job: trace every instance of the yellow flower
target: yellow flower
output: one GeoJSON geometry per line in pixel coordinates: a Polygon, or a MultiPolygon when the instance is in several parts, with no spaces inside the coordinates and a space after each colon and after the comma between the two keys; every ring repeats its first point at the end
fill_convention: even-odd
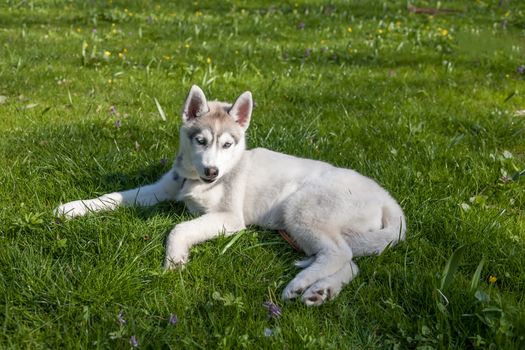
{"type": "Polygon", "coordinates": [[[496,283],[497,279],[497,277],[492,275],[490,276],[489,277],[489,283],[492,284],[496,283]]]}
{"type": "Polygon", "coordinates": [[[88,47],[88,43],[84,41],[82,47],[83,49],[87,49],[88,47]]]}
{"type": "Polygon", "coordinates": [[[385,31],[382,29],[378,29],[377,32],[379,34],[381,34],[385,31]]]}
{"type": "Polygon", "coordinates": [[[129,52],[128,51],[127,48],[123,48],[122,52],[125,53],[129,52]]]}
{"type": "Polygon", "coordinates": [[[112,84],[113,82],[112,78],[111,80],[110,78],[107,82],[108,84],[112,84]]]}
{"type": "Polygon", "coordinates": [[[350,27],[347,27],[347,31],[348,33],[352,33],[352,27],[348,26],[350,27]]]}
{"type": "Polygon", "coordinates": [[[447,36],[449,32],[448,31],[447,29],[442,29],[440,28],[438,29],[441,36],[447,36]]]}
{"type": "Polygon", "coordinates": [[[186,43],[185,43],[184,47],[186,48],[190,48],[190,44],[186,43]]]}
{"type": "Polygon", "coordinates": [[[118,52],[118,56],[121,60],[124,56],[124,55],[121,51],[119,54],[118,52]]]}
{"type": "Polygon", "coordinates": [[[211,58],[209,56],[206,61],[208,63],[206,64],[211,64],[212,62],[211,58]]]}
{"type": "Polygon", "coordinates": [[[396,24],[397,29],[398,28],[401,26],[401,22],[400,21],[396,21],[395,26],[396,24]]]}
{"type": "Polygon", "coordinates": [[[200,11],[196,11],[195,14],[197,17],[201,16],[204,14],[200,11]]]}
{"type": "Polygon", "coordinates": [[[106,50],[105,52],[104,50],[104,57],[110,57],[111,56],[111,52],[106,50]]]}
{"type": "Polygon", "coordinates": [[[76,31],[79,33],[83,32],[82,31],[82,29],[80,28],[76,28],[76,31]]]}

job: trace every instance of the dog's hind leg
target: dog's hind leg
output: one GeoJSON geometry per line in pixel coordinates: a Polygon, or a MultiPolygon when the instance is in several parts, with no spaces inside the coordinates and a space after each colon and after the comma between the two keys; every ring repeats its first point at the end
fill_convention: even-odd
{"type": "Polygon", "coordinates": [[[302,295],[302,301],[309,306],[318,306],[322,304],[327,300],[335,298],[340,292],[345,284],[349,283],[358,273],[359,270],[356,264],[352,260],[349,263],[344,265],[340,270],[333,274],[319,280],[309,287],[302,295]]]}
{"type": "Polygon", "coordinates": [[[308,229],[303,229],[299,232],[295,231],[290,231],[296,239],[301,247],[307,247],[306,254],[312,254],[313,260],[307,261],[311,264],[304,264],[305,268],[287,285],[282,294],[282,298],[286,300],[298,297],[312,285],[321,280],[335,274],[346,266],[351,264],[352,255],[352,251],[343,238],[335,234],[331,235],[327,233],[317,233],[315,234],[308,229]]]}
{"type": "Polygon", "coordinates": [[[91,212],[105,211],[114,210],[120,206],[150,206],[166,200],[174,200],[183,180],[183,179],[177,176],[173,169],[167,173],[159,180],[153,184],[125,191],[109,193],[93,199],[81,200],[74,201],[61,205],[54,210],[55,215],[70,218],[85,215],[91,212]]]}
{"type": "Polygon", "coordinates": [[[286,287],[283,291],[282,296],[284,300],[292,299],[299,296],[312,285],[321,280],[335,274],[345,266],[351,264],[351,253],[339,251],[333,251],[328,249],[319,252],[316,256],[315,261],[309,266],[300,272],[286,287]]]}
{"type": "Polygon", "coordinates": [[[328,188],[321,188],[317,183],[305,184],[301,189],[290,196],[284,205],[284,228],[306,255],[315,257],[315,260],[307,260],[299,265],[305,267],[286,287],[281,295],[284,300],[295,298],[303,294],[313,284],[336,273],[345,266],[350,264],[353,257],[352,250],[343,236],[340,223],[334,219],[339,199],[338,194],[328,188]]]}

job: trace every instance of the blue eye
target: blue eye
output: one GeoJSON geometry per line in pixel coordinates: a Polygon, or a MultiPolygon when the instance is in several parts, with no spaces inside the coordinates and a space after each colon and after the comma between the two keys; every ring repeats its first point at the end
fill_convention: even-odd
{"type": "Polygon", "coordinates": [[[231,147],[232,145],[232,143],[230,142],[226,142],[225,144],[224,142],[223,148],[226,149],[231,147]]]}

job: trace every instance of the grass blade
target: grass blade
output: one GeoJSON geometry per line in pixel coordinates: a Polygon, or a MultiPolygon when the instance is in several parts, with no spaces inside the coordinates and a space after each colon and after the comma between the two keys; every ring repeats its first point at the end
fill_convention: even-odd
{"type": "Polygon", "coordinates": [[[472,278],[471,283],[470,290],[471,292],[475,292],[477,289],[479,284],[481,273],[486,259],[482,258],[472,278]]]}
{"type": "Polygon", "coordinates": [[[512,176],[512,180],[515,181],[517,181],[521,176],[525,176],[525,169],[524,169],[521,171],[516,173],[512,176]]]}
{"type": "Polygon", "coordinates": [[[223,255],[244,233],[246,231],[242,231],[242,232],[237,233],[226,245],[222,250],[220,253],[220,255],[223,255]]]}
{"type": "Polygon", "coordinates": [[[464,244],[457,249],[453,252],[446,265],[443,272],[440,287],[442,291],[446,289],[450,285],[457,270],[461,262],[464,253],[466,248],[464,244]]]}
{"type": "Polygon", "coordinates": [[[166,116],[164,111],[160,104],[156,98],[154,98],[155,103],[160,116],[163,121],[167,121],[166,116]]]}

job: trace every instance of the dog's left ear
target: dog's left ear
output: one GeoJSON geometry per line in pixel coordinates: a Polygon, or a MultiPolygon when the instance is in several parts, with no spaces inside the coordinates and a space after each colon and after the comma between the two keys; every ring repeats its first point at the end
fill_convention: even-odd
{"type": "Polygon", "coordinates": [[[251,92],[247,91],[240,95],[233,105],[229,112],[229,115],[245,130],[248,128],[250,120],[253,107],[253,103],[252,96],[251,92]]]}

